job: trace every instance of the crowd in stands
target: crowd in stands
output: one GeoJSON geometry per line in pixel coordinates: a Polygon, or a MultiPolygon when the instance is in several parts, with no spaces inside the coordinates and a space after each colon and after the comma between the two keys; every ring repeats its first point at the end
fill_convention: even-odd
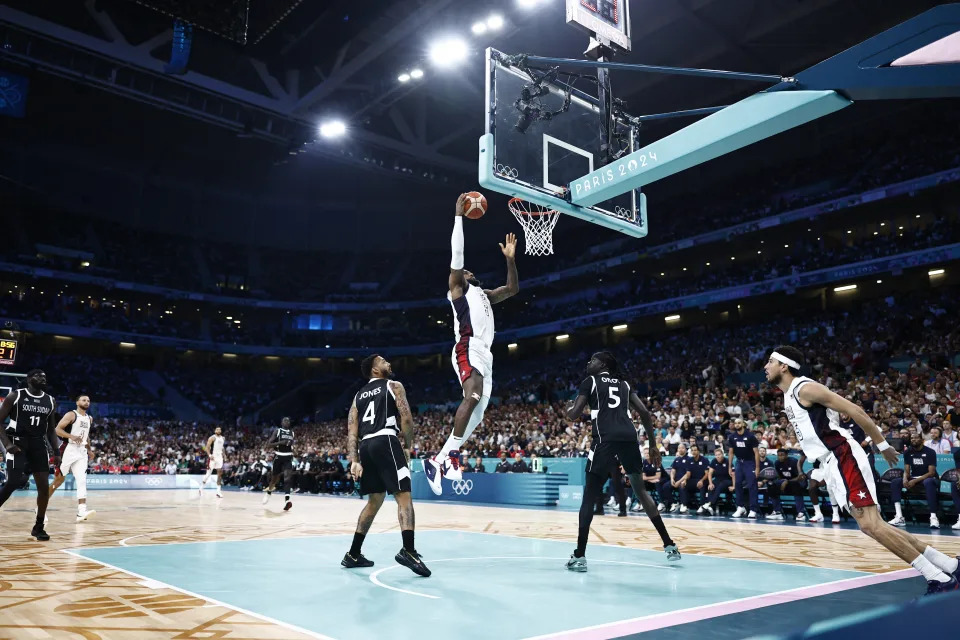
{"type": "MultiPolygon", "coordinates": [[[[269,299],[327,301],[442,298],[443,293],[431,279],[420,277],[424,263],[443,264],[443,256],[407,251],[370,257],[347,253],[303,252],[257,247],[240,247],[214,241],[135,229],[122,224],[50,211],[39,206],[23,216],[13,216],[13,241],[0,248],[0,259],[113,277],[134,282],[160,285],[184,290],[269,299]]],[[[652,245],[720,228],[942,170],[960,166],[960,133],[956,129],[957,110],[948,108],[897,121],[895,130],[876,128],[823,152],[814,163],[805,157],[792,163],[775,162],[739,179],[718,198],[709,188],[702,195],[686,193],[672,201],[656,203],[662,213],[645,242],[652,245]]],[[[531,261],[523,273],[527,277],[605,257],[582,251],[568,251],[549,261],[531,261]]],[[[500,271],[502,266],[495,252],[472,257],[474,272],[500,271]]],[[[583,231],[577,231],[569,240],[582,247],[583,231]]],[[[715,278],[741,281],[743,276],[733,273],[715,278]]],[[[888,255],[890,248],[877,246],[870,253],[888,255]]],[[[849,259],[844,256],[824,256],[828,261],[849,259]]],[[[612,250],[630,251],[623,243],[612,250]]],[[[703,280],[699,286],[716,286],[703,280]]],[[[558,246],[565,241],[558,235],[558,246]]]]}
{"type": "MultiPolygon", "coordinates": [[[[450,312],[443,306],[386,313],[372,312],[350,314],[353,319],[341,330],[311,331],[293,329],[285,319],[293,317],[281,311],[248,313],[237,311],[235,319],[223,320],[224,311],[207,306],[207,312],[184,305],[175,306],[158,299],[152,303],[132,300],[128,291],[126,300],[71,293],[69,286],[57,292],[55,284],[16,287],[0,301],[0,317],[42,321],[154,335],[213,340],[222,344],[246,344],[320,348],[332,343],[338,346],[361,340],[367,344],[384,346],[449,340],[452,334],[450,312]]],[[[637,301],[653,301],[725,287],[760,282],[782,276],[960,242],[960,218],[954,215],[902,230],[889,227],[881,233],[846,243],[827,242],[825,237],[795,240],[790,248],[772,250],[751,260],[727,261],[712,267],[701,267],[663,277],[640,268],[640,273],[610,271],[598,284],[594,275],[579,280],[558,282],[555,286],[505,303],[497,308],[497,328],[504,329],[536,324],[549,317],[577,316],[629,305],[637,301]],[[582,290],[586,293],[571,301],[569,293],[582,290]]]]}

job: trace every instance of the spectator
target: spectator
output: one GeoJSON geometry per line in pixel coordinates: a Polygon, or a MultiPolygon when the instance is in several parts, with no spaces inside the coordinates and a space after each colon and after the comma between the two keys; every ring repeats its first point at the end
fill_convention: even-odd
{"type": "Polygon", "coordinates": [[[530,468],[526,463],[523,456],[523,452],[517,452],[515,455],[515,461],[510,467],[509,472],[516,473],[530,473],[530,468]]]}
{"type": "Polygon", "coordinates": [[[930,431],[931,435],[931,439],[926,445],[938,454],[949,454],[952,449],[951,442],[942,435],[942,429],[939,427],[932,427],[930,431]]]}
{"type": "Polygon", "coordinates": [[[889,523],[895,526],[905,526],[906,522],[903,516],[901,502],[903,489],[911,493],[925,493],[930,516],[930,528],[939,529],[939,523],[937,515],[938,495],[940,482],[937,472],[937,459],[934,450],[924,445],[922,436],[918,433],[914,433],[911,437],[911,447],[904,455],[904,474],[902,478],[894,478],[891,482],[891,499],[895,507],[896,515],[889,523]]]}
{"type": "Polygon", "coordinates": [[[499,455],[499,462],[496,467],[495,470],[496,473],[507,473],[512,471],[512,465],[507,459],[507,452],[502,450],[499,455]]]}

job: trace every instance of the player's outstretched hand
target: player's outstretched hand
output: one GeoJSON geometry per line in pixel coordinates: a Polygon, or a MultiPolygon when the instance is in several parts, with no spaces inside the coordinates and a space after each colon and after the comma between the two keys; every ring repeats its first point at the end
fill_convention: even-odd
{"type": "Polygon", "coordinates": [[[455,212],[455,216],[460,217],[465,216],[465,202],[467,197],[467,193],[462,193],[458,198],[456,204],[455,212]]]}
{"type": "Polygon", "coordinates": [[[892,447],[883,450],[882,454],[885,460],[892,466],[898,464],[899,458],[899,453],[892,447]]]}
{"type": "Polygon", "coordinates": [[[510,233],[506,235],[505,242],[499,244],[501,250],[504,256],[509,259],[515,258],[516,245],[517,241],[515,233],[510,233]]]}
{"type": "Polygon", "coordinates": [[[351,473],[355,479],[360,479],[362,475],[363,471],[362,465],[358,462],[352,462],[351,465],[351,473]]]}

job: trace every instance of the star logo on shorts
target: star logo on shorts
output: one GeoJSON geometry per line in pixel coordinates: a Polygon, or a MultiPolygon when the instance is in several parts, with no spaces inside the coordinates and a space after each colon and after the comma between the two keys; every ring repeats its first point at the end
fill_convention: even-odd
{"type": "Polygon", "coordinates": [[[861,500],[862,499],[866,498],[866,493],[862,491],[861,490],[858,494],[858,496],[861,500]]]}

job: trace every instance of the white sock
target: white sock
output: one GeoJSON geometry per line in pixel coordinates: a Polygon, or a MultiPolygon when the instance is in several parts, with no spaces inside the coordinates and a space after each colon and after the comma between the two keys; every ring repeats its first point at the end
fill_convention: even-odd
{"type": "Polygon", "coordinates": [[[82,514],[86,512],[87,508],[85,503],[82,503],[78,505],[78,513],[82,514]]]}
{"type": "Polygon", "coordinates": [[[462,437],[457,437],[451,433],[447,440],[435,458],[437,460],[442,460],[447,457],[447,456],[451,450],[459,450],[462,444],[466,439],[462,437]]]}
{"type": "Polygon", "coordinates": [[[816,516],[823,517],[821,509],[821,507],[819,504],[813,506],[814,511],[816,516]]]}
{"type": "Polygon", "coordinates": [[[949,582],[950,578],[940,569],[922,555],[919,555],[910,565],[920,572],[927,581],[949,582]]]}
{"type": "Polygon", "coordinates": [[[923,557],[929,561],[942,571],[948,574],[952,574],[958,570],[958,559],[955,557],[949,557],[931,546],[927,546],[923,553],[923,557]]]}
{"type": "Polygon", "coordinates": [[[212,475],[208,472],[204,477],[202,481],[201,486],[205,486],[211,476],[212,475]]]}
{"type": "Polygon", "coordinates": [[[902,508],[901,504],[898,502],[894,504],[896,515],[897,518],[901,518],[903,517],[902,508]]]}

